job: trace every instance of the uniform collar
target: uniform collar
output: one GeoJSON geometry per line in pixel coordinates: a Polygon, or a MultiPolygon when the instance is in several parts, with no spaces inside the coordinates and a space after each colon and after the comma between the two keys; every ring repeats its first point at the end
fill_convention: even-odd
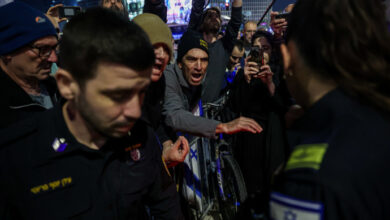
{"type": "Polygon", "coordinates": [[[43,142],[43,146],[37,146],[37,150],[33,152],[35,152],[38,159],[36,160],[38,164],[43,164],[54,160],[58,158],[65,157],[78,152],[82,152],[94,154],[101,154],[101,152],[89,148],[85,146],[78,142],[70,132],[65,122],[64,117],[62,113],[62,107],[64,103],[59,103],[52,109],[44,113],[43,116],[39,122],[40,124],[39,135],[42,135],[41,139],[46,141],[43,142]]]}
{"type": "Polygon", "coordinates": [[[331,116],[338,113],[336,112],[340,112],[340,106],[345,106],[346,102],[350,100],[346,95],[340,88],[336,88],[326,94],[309,108],[306,111],[303,117],[296,122],[293,127],[305,127],[309,126],[312,129],[319,129],[323,126],[329,123],[329,119],[334,117],[331,116]]]}
{"type": "Polygon", "coordinates": [[[337,118],[343,117],[342,115],[348,114],[348,111],[354,111],[351,107],[354,101],[339,88],[336,88],[325,95],[319,100],[306,110],[304,115],[295,122],[291,128],[287,130],[289,145],[293,147],[299,144],[322,143],[327,143],[331,133],[333,132],[331,128],[333,121],[337,118]]]}
{"type": "Polygon", "coordinates": [[[59,158],[70,157],[76,154],[92,154],[98,157],[105,157],[106,155],[125,151],[125,149],[132,146],[145,141],[145,133],[146,123],[141,121],[137,122],[131,132],[131,135],[116,139],[109,139],[103,147],[99,150],[91,149],[84,145],[78,142],[68,129],[62,111],[63,103],[59,103],[52,109],[46,112],[41,119],[40,126],[47,126],[47,128],[39,128],[44,132],[39,132],[38,143],[42,143],[43,146],[37,146],[37,149],[33,151],[35,154],[37,165],[41,165],[55,160],[59,158]]]}

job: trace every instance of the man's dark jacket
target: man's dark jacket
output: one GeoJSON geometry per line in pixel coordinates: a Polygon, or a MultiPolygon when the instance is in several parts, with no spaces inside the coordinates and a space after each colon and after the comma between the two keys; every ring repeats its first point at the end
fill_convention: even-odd
{"type": "MultiPolygon", "coordinates": [[[[45,111],[47,109],[39,103],[34,102],[30,96],[13,80],[0,68],[0,129],[6,128],[13,124],[17,122],[31,117],[36,113],[45,111]]],[[[60,97],[57,88],[56,82],[54,78],[50,76],[48,79],[42,81],[48,92],[51,98],[53,105],[59,101],[60,97]]]]}

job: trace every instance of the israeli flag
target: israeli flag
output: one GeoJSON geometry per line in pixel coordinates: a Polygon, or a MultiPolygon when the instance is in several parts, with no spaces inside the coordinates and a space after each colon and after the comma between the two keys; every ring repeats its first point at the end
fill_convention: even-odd
{"type": "Polygon", "coordinates": [[[271,193],[270,206],[270,214],[272,220],[323,220],[323,204],[304,200],[299,199],[279,193],[275,192],[271,193]]]}

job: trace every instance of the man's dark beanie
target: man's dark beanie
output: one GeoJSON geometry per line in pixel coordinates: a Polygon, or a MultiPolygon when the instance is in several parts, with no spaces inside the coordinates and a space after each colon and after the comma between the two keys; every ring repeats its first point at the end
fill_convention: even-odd
{"type": "Polygon", "coordinates": [[[0,7],[0,56],[8,54],[30,43],[43,37],[50,36],[57,36],[55,29],[50,20],[41,12],[31,7],[25,3],[19,1],[13,2],[0,7]]]}
{"type": "Polygon", "coordinates": [[[189,50],[196,48],[204,50],[208,55],[208,44],[206,41],[202,39],[201,35],[197,32],[190,30],[189,30],[185,32],[180,40],[178,47],[177,54],[177,61],[181,63],[182,59],[189,50]]]}

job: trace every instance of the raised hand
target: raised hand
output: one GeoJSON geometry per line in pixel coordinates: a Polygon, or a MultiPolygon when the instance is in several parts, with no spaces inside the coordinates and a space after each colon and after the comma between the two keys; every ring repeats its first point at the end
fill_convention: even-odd
{"type": "Polygon", "coordinates": [[[216,133],[219,133],[232,134],[240,132],[245,131],[253,133],[259,133],[263,130],[262,128],[257,122],[250,118],[242,117],[240,117],[232,121],[226,123],[222,123],[218,125],[216,129],[216,133]]]}
{"type": "Polygon", "coordinates": [[[286,19],[282,18],[278,19],[274,18],[280,13],[278,12],[271,12],[270,17],[271,15],[271,20],[270,25],[274,33],[275,38],[278,39],[283,37],[283,34],[287,28],[287,24],[288,26],[286,19]]]}
{"type": "Polygon", "coordinates": [[[64,4],[57,4],[57,5],[50,7],[46,13],[46,15],[48,15],[54,18],[54,20],[58,23],[64,21],[68,20],[66,19],[68,18],[60,18],[59,15],[59,8],[64,6],[62,5],[64,4]]]}

